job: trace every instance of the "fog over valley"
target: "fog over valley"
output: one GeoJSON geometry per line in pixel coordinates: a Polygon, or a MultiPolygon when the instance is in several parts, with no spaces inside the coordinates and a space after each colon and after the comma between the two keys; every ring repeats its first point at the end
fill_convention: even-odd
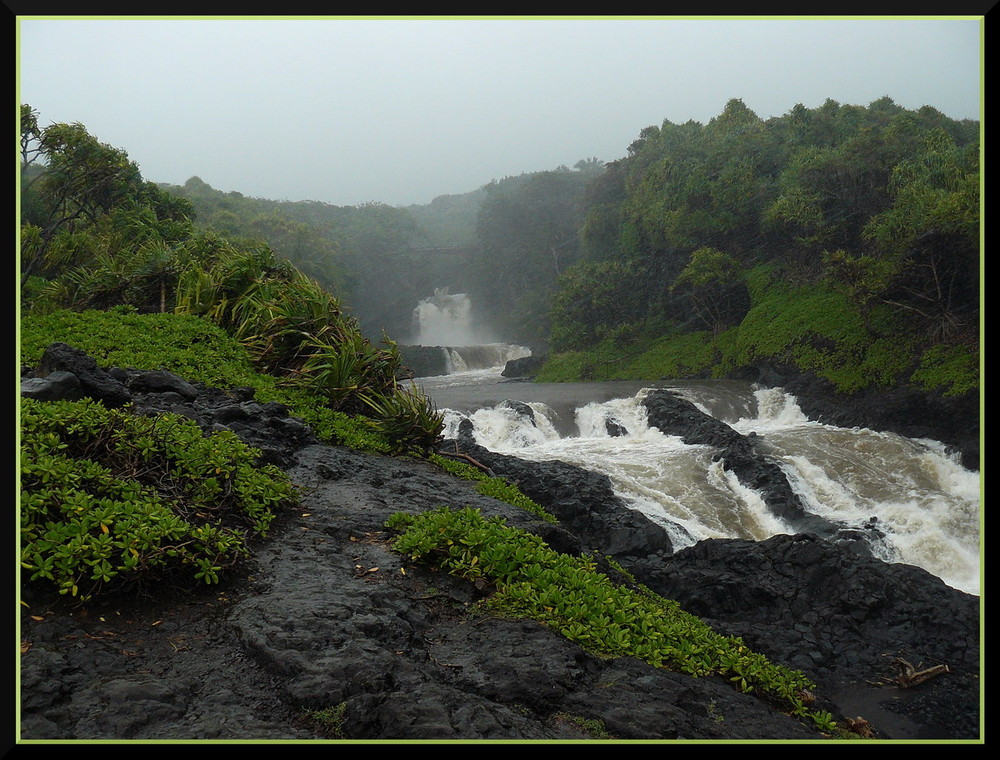
{"type": "Polygon", "coordinates": [[[664,121],[705,123],[719,114],[727,101],[737,97],[762,118],[783,115],[798,103],[814,109],[828,99],[862,106],[886,95],[907,109],[930,105],[956,120],[980,118],[980,23],[973,17],[855,19],[678,19],[669,17],[352,19],[66,18],[26,17],[19,20],[19,99],[37,109],[43,122],[80,122],[101,140],[126,150],[149,180],[179,184],[196,175],[216,189],[276,200],[314,200],[341,206],[373,201],[394,205],[428,204],[437,195],[467,193],[494,179],[569,165],[593,156],[608,162],[622,157],[641,129],[664,121]]]}

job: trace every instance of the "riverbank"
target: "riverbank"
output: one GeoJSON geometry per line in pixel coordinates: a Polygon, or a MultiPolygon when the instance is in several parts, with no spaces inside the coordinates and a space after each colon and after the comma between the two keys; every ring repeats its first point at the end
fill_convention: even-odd
{"type": "MultiPolygon", "coordinates": [[[[257,740],[376,739],[568,740],[594,738],[687,740],[826,739],[816,731],[716,677],[694,679],[626,658],[606,658],[586,651],[534,621],[497,619],[475,606],[491,589],[416,566],[393,552],[384,521],[394,512],[471,506],[537,533],[560,552],[609,554],[638,579],[775,660],[805,670],[817,683],[815,698],[842,723],[861,717],[875,738],[976,740],[979,735],[978,600],[913,567],[881,564],[814,537],[778,537],[766,542],[711,541],[674,554],[659,529],[614,499],[606,479],[569,466],[542,465],[496,456],[488,464],[561,519],[557,527],[487,496],[425,462],[369,455],[318,443],[306,426],[271,409],[270,414],[240,415],[239,435],[284,465],[304,495],[296,509],[283,514],[242,575],[223,586],[190,593],[164,588],[148,599],[113,598],[73,609],[60,596],[26,589],[21,625],[21,739],[257,740]],[[948,668],[913,689],[902,689],[898,662],[948,668]]],[[[186,413],[211,428],[229,415],[225,410],[254,404],[195,384],[196,396],[183,401],[165,391],[136,393],[137,408],[186,413]]]]}

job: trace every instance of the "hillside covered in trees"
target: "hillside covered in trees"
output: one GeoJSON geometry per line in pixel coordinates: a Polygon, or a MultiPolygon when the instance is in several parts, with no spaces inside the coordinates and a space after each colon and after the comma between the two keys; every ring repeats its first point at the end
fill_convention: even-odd
{"type": "Polygon", "coordinates": [[[726,375],[759,363],[783,364],[824,377],[844,392],[908,382],[958,395],[977,385],[979,308],[979,124],[951,120],[929,106],[911,112],[884,98],[865,107],[841,105],[829,100],[816,110],[798,106],[782,117],[762,120],[735,99],[710,123],[664,124],[642,130],[624,158],[608,165],[605,173],[588,187],[581,231],[582,261],[562,275],[552,307],[551,347],[556,356],[542,377],[681,377],[692,374],[726,375]]]}
{"type": "Polygon", "coordinates": [[[413,307],[440,286],[471,294],[480,323],[502,338],[552,352],[540,379],[648,379],[735,375],[765,364],[817,375],[843,392],[905,384],[958,396],[973,390],[978,384],[979,276],[979,123],[952,120],[929,106],[909,111],[884,98],[864,107],[827,101],[815,110],[798,105],[785,115],[764,120],[734,99],[709,123],[664,124],[645,128],[618,161],[583,160],[574,166],[495,180],[466,195],[441,196],[428,206],[403,209],[374,204],[350,207],[259,200],[212,190],[195,177],[182,188],[167,188],[193,203],[200,223],[221,232],[262,237],[305,272],[341,294],[370,336],[384,329],[406,341],[413,307]]]}

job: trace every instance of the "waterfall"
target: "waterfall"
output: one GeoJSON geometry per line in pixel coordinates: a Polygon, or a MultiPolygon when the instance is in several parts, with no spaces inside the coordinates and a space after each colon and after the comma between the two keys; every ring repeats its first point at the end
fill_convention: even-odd
{"type": "Polygon", "coordinates": [[[470,297],[465,293],[449,294],[447,288],[437,288],[431,297],[421,300],[413,312],[415,335],[414,341],[417,345],[459,347],[477,345],[490,342],[481,338],[472,322],[472,306],[470,297]]]}
{"type": "Polygon", "coordinates": [[[507,361],[532,355],[527,347],[495,341],[486,331],[475,325],[471,299],[467,293],[449,294],[447,288],[437,288],[432,296],[420,301],[413,312],[414,338],[413,343],[420,346],[437,346],[444,352],[445,367],[448,374],[503,368],[507,361]]]}

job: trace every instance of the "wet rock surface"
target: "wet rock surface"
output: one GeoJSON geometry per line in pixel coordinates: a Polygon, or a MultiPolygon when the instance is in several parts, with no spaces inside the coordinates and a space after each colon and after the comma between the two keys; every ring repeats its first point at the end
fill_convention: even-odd
{"type": "Polygon", "coordinates": [[[548,358],[546,355],[533,355],[507,361],[501,375],[506,378],[530,378],[537,374],[548,358]]]}
{"type": "Polygon", "coordinates": [[[117,371],[138,413],[170,411],[197,419],[207,432],[226,427],[262,451],[262,457],[285,467],[302,492],[301,504],[281,515],[242,573],[221,585],[190,591],[162,587],[145,596],[112,597],[77,608],[42,587],[23,591],[20,668],[21,739],[562,739],[613,737],[620,739],[819,739],[817,732],[718,678],[695,679],[648,666],[631,658],[603,659],[532,621],[494,619],[472,610],[488,590],[412,564],[394,552],[384,522],[393,512],[472,506],[542,535],[560,550],[613,555],[642,582],[779,662],[804,670],[818,683],[817,702],[840,717],[864,716],[880,738],[976,738],[978,734],[978,599],[954,590],[917,568],[880,563],[812,535],[780,536],[763,542],[707,541],[673,554],[664,530],[617,500],[604,478],[564,463],[527,463],[477,448],[468,441],[451,441],[559,516],[559,528],[475,491],[471,483],[450,477],[425,462],[373,456],[318,443],[308,428],[279,405],[259,404],[247,389],[224,392],[193,384],[194,398],[182,389],[151,389],[134,370],[117,371]],[[950,670],[909,690],[891,684],[897,660],[922,668],[944,662],[950,670]],[[306,716],[321,709],[331,718],[318,722],[306,716]]]}

